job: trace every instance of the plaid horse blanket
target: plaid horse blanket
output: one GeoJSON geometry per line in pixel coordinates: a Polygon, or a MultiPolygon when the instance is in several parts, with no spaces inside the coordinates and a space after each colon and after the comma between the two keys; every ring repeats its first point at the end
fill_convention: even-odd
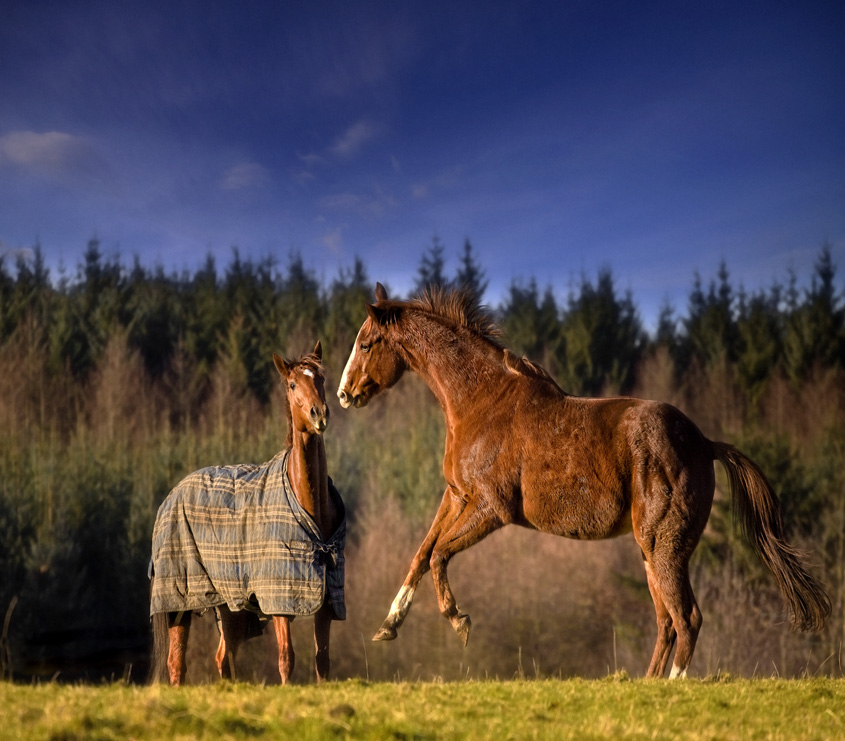
{"type": "Polygon", "coordinates": [[[151,570],[153,576],[150,615],[162,612],[199,611],[225,603],[233,612],[245,609],[269,615],[304,616],[314,614],[326,599],[333,607],[335,619],[345,620],[344,581],[345,509],[339,494],[329,478],[330,493],[343,517],[338,530],[325,541],[314,519],[299,505],[286,474],[289,450],[283,450],[267,463],[203,468],[187,476],[170,493],[159,508],[153,532],[151,570]]]}

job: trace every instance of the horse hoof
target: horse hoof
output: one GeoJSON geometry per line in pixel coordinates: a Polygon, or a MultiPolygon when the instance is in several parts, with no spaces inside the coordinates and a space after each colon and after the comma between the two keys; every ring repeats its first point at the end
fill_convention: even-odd
{"type": "Polygon", "coordinates": [[[397,632],[395,628],[383,625],[375,635],[373,636],[372,641],[385,641],[397,639],[397,632]]]}
{"type": "Polygon", "coordinates": [[[467,647],[468,639],[471,627],[471,620],[469,615],[459,615],[451,621],[455,630],[462,642],[464,647],[467,647]]]}

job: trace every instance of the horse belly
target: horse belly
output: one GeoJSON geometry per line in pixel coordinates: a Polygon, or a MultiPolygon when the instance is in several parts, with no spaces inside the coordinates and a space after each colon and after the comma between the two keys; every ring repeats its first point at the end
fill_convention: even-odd
{"type": "Polygon", "coordinates": [[[524,524],[544,532],[576,539],[595,540],[615,537],[632,531],[631,509],[630,500],[621,486],[610,486],[584,477],[572,481],[551,483],[541,487],[526,486],[522,496],[524,524]]]}

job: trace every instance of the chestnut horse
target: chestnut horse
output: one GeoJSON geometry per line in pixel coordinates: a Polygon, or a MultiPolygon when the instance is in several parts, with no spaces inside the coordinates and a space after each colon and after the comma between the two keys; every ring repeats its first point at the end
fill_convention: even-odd
{"type": "Polygon", "coordinates": [[[662,677],[677,642],[670,677],[686,676],[703,619],[689,581],[689,561],[708,519],[714,494],[713,460],[719,460],[728,472],[739,523],[767,567],[771,570],[791,610],[793,628],[820,631],[830,610],[829,598],[803,566],[796,551],[785,541],[778,499],[760,469],[734,446],[708,440],[691,420],[669,404],[630,398],[588,399],[566,394],[542,368],[509,352],[496,342],[497,328],[465,292],[434,291],[411,301],[391,301],[378,283],[375,304],[369,305],[337,391],[342,407],[364,407],[372,397],[397,383],[407,369],[419,374],[436,396],[446,416],[446,440],[443,470],[447,485],[440,507],[380,630],[372,640],[393,640],[409,611],[420,579],[430,567],[439,607],[466,645],[472,621],[457,606],[446,575],[449,559],[504,525],[513,524],[576,539],[605,539],[632,532],[641,550],[657,620],[657,638],[647,677],[662,677]]]}
{"type": "MultiPolygon", "coordinates": [[[[273,359],[284,387],[288,421],[287,456],[281,453],[268,464],[203,470],[202,485],[212,489],[215,472],[239,469],[264,470],[258,475],[263,481],[276,481],[285,474],[297,501],[313,520],[326,543],[334,533],[342,551],[345,526],[343,506],[327,475],[326,455],[322,434],[327,427],[329,412],[325,397],[321,345],[318,341],[313,353],[290,362],[274,354],[273,359]]],[[[185,652],[191,624],[191,608],[176,612],[156,612],[153,616],[155,645],[153,678],[158,679],[165,667],[171,685],[183,684],[186,670],[185,652]]],[[[210,585],[211,594],[198,597],[216,609],[221,636],[216,655],[216,664],[221,677],[234,679],[234,660],[238,647],[245,639],[260,634],[261,628],[257,613],[242,609],[233,611],[210,585]]],[[[317,680],[327,679],[330,670],[329,649],[331,620],[342,618],[329,602],[329,592],[326,586],[326,596],[314,615],[317,680]]],[[[279,670],[282,683],[288,683],[294,668],[295,657],[291,636],[291,615],[274,615],[272,616],[279,652],[279,670]]],[[[156,522],[152,568],[153,590],[154,595],[157,565],[172,552],[178,553],[180,546],[164,522],[165,500],[156,522]]],[[[209,553],[221,552],[225,558],[248,550],[242,531],[224,531],[221,527],[215,534],[214,548],[207,548],[209,553]],[[237,532],[234,543],[220,536],[224,533],[237,532]]],[[[268,528],[274,528],[276,513],[269,511],[255,516],[268,528]]],[[[307,557],[313,561],[329,550],[317,537],[314,544],[315,552],[307,557]]],[[[174,497],[186,483],[197,480],[197,474],[192,474],[169,495],[174,497]]],[[[213,516],[207,508],[199,524],[205,523],[213,516]]],[[[269,549],[263,549],[259,558],[270,558],[269,549]]],[[[266,505],[270,496],[264,493],[261,502],[266,505]]],[[[238,484],[242,489],[256,484],[238,484]]],[[[203,570],[208,564],[194,567],[203,570]]],[[[175,499],[177,508],[183,505],[175,499]]]]}

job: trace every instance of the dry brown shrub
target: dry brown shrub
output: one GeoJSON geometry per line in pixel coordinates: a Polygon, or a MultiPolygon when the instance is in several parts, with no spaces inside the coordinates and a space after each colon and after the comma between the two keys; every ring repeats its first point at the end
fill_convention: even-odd
{"type": "Polygon", "coordinates": [[[743,676],[798,676],[823,672],[842,673],[841,642],[831,650],[831,641],[826,634],[808,634],[791,632],[786,607],[772,580],[765,577],[752,581],[731,558],[725,563],[694,569],[693,582],[704,619],[693,665],[696,674],[701,676],[727,673],[743,676]]]}
{"type": "Polygon", "coordinates": [[[163,399],[151,382],[139,352],[130,346],[126,332],[122,330],[115,330],[110,336],[102,358],[88,381],[85,397],[85,407],[86,431],[98,440],[128,448],[130,443],[141,444],[152,437],[159,428],[162,414],[163,399]]]}
{"type": "Polygon", "coordinates": [[[33,317],[27,316],[18,325],[11,336],[4,343],[0,343],[0,430],[14,437],[20,443],[36,441],[42,433],[61,433],[74,426],[76,408],[82,395],[68,374],[50,373],[46,338],[43,330],[33,317]]]}
{"type": "Polygon", "coordinates": [[[760,401],[760,425],[762,429],[769,429],[787,437],[801,448],[815,445],[823,434],[840,425],[845,417],[845,374],[841,370],[816,368],[806,383],[797,386],[789,381],[781,372],[775,373],[768,383],[760,401]]]}
{"type": "Polygon", "coordinates": [[[668,348],[664,346],[658,346],[641,360],[637,369],[635,386],[632,391],[632,395],[639,398],[658,400],[678,406],[683,402],[676,385],[674,362],[671,357],[668,348]]]}
{"type": "MultiPolygon", "coordinates": [[[[231,374],[224,364],[218,363],[213,370],[210,377],[210,392],[200,414],[199,432],[201,436],[221,441],[224,449],[232,449],[237,445],[238,441],[259,435],[264,429],[266,422],[266,413],[261,404],[242,382],[231,374]]],[[[279,442],[280,449],[284,442],[283,435],[279,442]]]]}

